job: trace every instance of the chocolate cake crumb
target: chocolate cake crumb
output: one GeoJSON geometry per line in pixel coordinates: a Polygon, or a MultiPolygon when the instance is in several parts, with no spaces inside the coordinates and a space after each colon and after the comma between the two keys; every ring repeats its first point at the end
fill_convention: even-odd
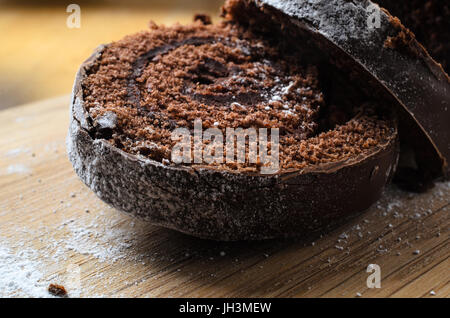
{"type": "Polygon", "coordinates": [[[67,296],[67,292],[64,286],[56,284],[51,283],[48,287],[48,292],[54,296],[61,297],[65,297],[67,296]]]}
{"type": "Polygon", "coordinates": [[[197,21],[199,21],[205,25],[209,25],[212,24],[212,20],[210,16],[205,14],[195,14],[194,17],[194,22],[197,21]]]}
{"type": "Polygon", "coordinates": [[[403,26],[398,18],[393,17],[391,21],[395,28],[399,30],[397,35],[393,36],[388,36],[384,44],[385,47],[398,50],[403,53],[412,57],[419,56],[421,53],[414,44],[415,39],[415,35],[408,29],[403,26]]]}

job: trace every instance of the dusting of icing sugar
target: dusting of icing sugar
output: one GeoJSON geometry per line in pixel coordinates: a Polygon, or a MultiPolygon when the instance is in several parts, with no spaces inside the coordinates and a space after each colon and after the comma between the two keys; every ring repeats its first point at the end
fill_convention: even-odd
{"type": "Polygon", "coordinates": [[[24,165],[20,164],[11,164],[13,165],[9,165],[6,169],[6,174],[27,174],[32,172],[30,168],[24,165]]]}
{"type": "MultiPolygon", "coordinates": [[[[270,0],[261,0],[260,3],[270,6],[285,13],[292,18],[292,22],[302,28],[305,27],[315,29],[320,33],[343,45],[350,40],[355,39],[361,40],[369,43],[373,41],[373,37],[376,36],[375,28],[368,27],[368,20],[372,11],[373,3],[367,0],[363,0],[358,2],[338,0],[306,0],[302,1],[270,0]]],[[[380,9],[381,27],[388,25],[388,18],[380,9]]]]}
{"type": "MultiPolygon", "coordinates": [[[[295,110],[292,109],[288,103],[284,103],[283,97],[289,94],[296,82],[291,81],[286,85],[281,84],[276,86],[271,89],[270,93],[264,92],[260,93],[262,97],[268,100],[269,105],[264,108],[268,111],[271,110],[270,105],[277,102],[283,103],[282,107],[284,115],[294,115],[295,110]]],[[[274,79],[276,83],[280,83],[281,81],[278,76],[274,79]]]]}
{"type": "Polygon", "coordinates": [[[31,250],[26,249],[19,252],[13,252],[10,248],[0,245],[0,297],[50,297],[46,289],[47,283],[42,281],[43,274],[40,271],[41,265],[36,260],[36,252],[31,250]]]}
{"type": "MultiPolygon", "coordinates": [[[[82,217],[67,219],[54,226],[41,226],[37,229],[31,229],[25,226],[9,224],[0,224],[0,231],[6,226],[13,230],[13,241],[0,236],[0,297],[53,297],[46,291],[50,283],[58,283],[63,285],[67,288],[68,269],[66,265],[74,265],[71,260],[80,257],[88,257],[97,261],[97,266],[93,275],[101,277],[103,274],[97,272],[103,263],[109,266],[121,260],[138,264],[148,255],[144,252],[137,250],[139,234],[137,232],[140,228],[135,220],[126,218],[111,209],[108,213],[101,211],[93,215],[85,209],[80,209],[83,213],[82,217]],[[40,237],[40,248],[36,249],[29,237],[40,237]]],[[[81,289],[68,289],[69,297],[93,297],[93,286],[86,286],[81,282],[81,289]]],[[[56,217],[67,208],[65,200],[60,200],[60,208],[55,209],[56,217]]],[[[106,287],[115,281],[115,277],[105,277],[101,280],[106,287]]],[[[74,195],[69,195],[70,200],[85,200],[85,193],[74,195]]],[[[96,298],[104,295],[95,295],[96,298]]],[[[82,268],[81,273],[86,274],[82,268]]]]}
{"type": "Polygon", "coordinates": [[[15,122],[18,123],[22,123],[28,120],[30,118],[28,117],[17,117],[16,119],[15,117],[15,122]]]}
{"type": "Polygon", "coordinates": [[[296,82],[291,81],[288,85],[281,88],[281,93],[282,95],[286,95],[288,94],[295,83],[296,82]]]}
{"type": "Polygon", "coordinates": [[[23,153],[28,153],[32,150],[25,148],[14,148],[16,149],[12,149],[6,152],[5,155],[7,157],[15,157],[23,153]]]}
{"type": "Polygon", "coordinates": [[[114,218],[109,220],[104,212],[101,212],[88,222],[84,222],[76,219],[71,219],[64,222],[61,226],[66,227],[69,231],[59,246],[64,246],[64,249],[58,249],[57,254],[62,255],[68,250],[84,255],[95,257],[98,261],[103,262],[114,263],[121,259],[130,257],[130,248],[135,244],[136,238],[133,231],[130,231],[129,228],[121,228],[116,226],[114,218]]]}

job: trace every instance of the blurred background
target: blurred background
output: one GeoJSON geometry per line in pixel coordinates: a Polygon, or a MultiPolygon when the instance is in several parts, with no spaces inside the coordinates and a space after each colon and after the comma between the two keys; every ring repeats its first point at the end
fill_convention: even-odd
{"type": "Polygon", "coordinates": [[[152,20],[159,24],[190,23],[194,14],[203,13],[210,14],[214,22],[219,21],[219,13],[223,0],[131,0],[123,1],[117,0],[79,1],[34,1],[30,0],[24,1],[16,0],[6,1],[0,0],[0,92],[0,110],[35,101],[70,93],[77,68],[99,44],[117,40],[125,35],[146,29],[149,21],[152,20]],[[81,28],[69,28],[66,22],[71,13],[67,13],[66,9],[71,4],[78,4],[81,9],[81,28]]]}

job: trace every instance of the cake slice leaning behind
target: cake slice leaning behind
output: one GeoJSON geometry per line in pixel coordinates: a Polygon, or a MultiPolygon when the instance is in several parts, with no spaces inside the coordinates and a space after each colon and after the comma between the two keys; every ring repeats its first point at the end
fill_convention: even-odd
{"type": "MultiPolygon", "coordinates": [[[[407,155],[402,162],[421,178],[423,182],[444,176],[449,176],[450,170],[450,79],[443,69],[416,39],[414,34],[402,24],[400,20],[371,1],[365,0],[354,1],[336,0],[331,1],[323,0],[316,1],[308,0],[271,0],[247,1],[228,1],[226,13],[241,23],[268,30],[275,25],[282,25],[286,32],[308,34],[314,44],[320,47],[322,52],[329,55],[335,65],[348,72],[355,83],[365,83],[369,94],[378,94],[392,99],[399,116],[399,128],[403,153],[407,155]]],[[[447,43],[442,43],[442,48],[446,47],[447,43]]]]}
{"type": "MultiPolygon", "coordinates": [[[[410,105],[410,110],[419,122],[431,140],[437,139],[433,147],[423,146],[430,144],[423,141],[411,146],[410,141],[421,137],[421,133],[416,128],[413,122],[405,120],[406,125],[400,130],[406,131],[413,130],[413,134],[403,134],[402,142],[403,148],[399,169],[395,177],[394,182],[403,188],[412,191],[421,192],[433,185],[433,178],[441,173],[430,170],[431,166],[438,167],[438,165],[428,163],[435,161],[429,156],[419,154],[434,153],[433,148],[442,148],[441,157],[445,158],[447,177],[449,172],[450,126],[450,119],[448,108],[450,102],[449,91],[449,76],[442,76],[443,72],[438,64],[429,62],[430,58],[423,58],[423,62],[428,60],[429,70],[437,75],[435,79],[428,81],[424,78],[418,78],[414,76],[396,89],[401,90],[403,85],[413,88],[408,91],[403,89],[406,93],[402,93],[405,104],[409,102],[405,98],[418,88],[426,98],[415,105],[410,105]],[[446,87],[446,95],[440,94],[444,97],[440,104],[435,98],[428,98],[427,89],[442,86],[446,87]],[[414,147],[419,155],[417,160],[412,160],[411,151],[414,147]],[[442,120],[432,119],[433,115],[442,120]],[[426,85],[420,84],[425,81],[426,85]],[[437,137],[441,135],[445,137],[437,137]]],[[[376,0],[378,4],[392,14],[387,22],[395,26],[398,34],[389,34],[385,40],[385,49],[400,51],[408,56],[427,55],[416,43],[415,38],[425,47],[433,58],[441,65],[443,70],[448,74],[450,69],[450,2],[438,0],[399,0],[395,1],[385,0],[376,0]]],[[[417,74],[424,73],[418,70],[417,74]]]]}
{"type": "MultiPolygon", "coordinates": [[[[318,46],[315,38],[299,29],[282,28],[274,21],[267,30],[257,16],[266,14],[251,2],[230,1],[225,21],[217,25],[205,25],[200,22],[187,26],[160,27],[152,25],[151,30],[126,37],[122,40],[99,48],[80,68],[74,85],[68,141],[69,157],[78,175],[101,199],[120,210],[153,223],[199,237],[220,240],[252,240],[309,235],[332,228],[364,210],[377,200],[394,173],[399,155],[395,101],[387,94],[370,94],[372,82],[357,82],[339,65],[340,55],[332,57],[318,46]],[[191,152],[188,162],[175,163],[172,154],[177,142],[173,137],[174,130],[180,128],[194,136],[195,121],[200,119],[203,130],[214,128],[226,137],[228,129],[266,129],[271,132],[268,143],[272,155],[276,147],[271,129],[279,129],[279,169],[270,174],[264,173],[265,162],[253,162],[248,154],[250,142],[246,145],[247,154],[244,162],[197,162],[191,152]],[[255,16],[255,24],[241,23],[232,12],[242,5],[249,19],[255,16]]],[[[202,141],[203,151],[210,143],[202,141]]]]}

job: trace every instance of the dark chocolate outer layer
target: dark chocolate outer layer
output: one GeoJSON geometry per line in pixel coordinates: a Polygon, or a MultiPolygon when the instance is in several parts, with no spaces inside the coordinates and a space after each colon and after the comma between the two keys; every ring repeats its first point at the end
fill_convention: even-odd
{"type": "Polygon", "coordinates": [[[367,82],[369,88],[375,92],[390,95],[406,115],[406,121],[412,120],[413,124],[405,123],[403,133],[407,135],[409,129],[420,129],[420,137],[414,132],[411,137],[416,150],[420,168],[426,170],[435,177],[441,175],[450,175],[450,78],[441,67],[416,40],[404,26],[400,24],[385,10],[381,10],[379,27],[370,28],[368,21],[375,21],[371,18],[373,2],[366,0],[259,0],[229,0],[225,7],[233,2],[235,7],[237,2],[241,13],[237,12],[233,16],[241,23],[247,23],[248,19],[244,11],[255,13],[254,8],[259,8],[260,14],[280,25],[291,24],[309,33],[312,38],[331,55],[338,55],[345,72],[349,72],[348,67],[352,63],[352,72],[356,72],[361,79],[359,84],[367,82]],[[422,137],[426,143],[419,142],[422,137]],[[342,63],[342,60],[351,61],[342,63]]]}
{"type": "Polygon", "coordinates": [[[256,240],[282,237],[305,236],[332,228],[364,210],[379,198],[383,189],[395,171],[398,159],[398,137],[396,131],[389,141],[373,149],[371,153],[341,162],[312,167],[294,173],[268,176],[229,172],[221,170],[168,166],[147,158],[126,153],[102,139],[94,139],[90,133],[94,128],[84,105],[81,83],[94,62],[102,55],[103,45],[80,68],[74,85],[70,112],[71,118],[67,143],[69,158],[81,179],[101,199],[119,210],[146,220],[152,223],[203,238],[228,241],[243,240],[256,240]]]}

